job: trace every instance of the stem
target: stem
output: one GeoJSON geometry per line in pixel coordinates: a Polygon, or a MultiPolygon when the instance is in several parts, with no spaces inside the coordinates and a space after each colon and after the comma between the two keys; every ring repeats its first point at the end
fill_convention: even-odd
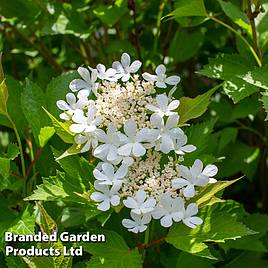
{"type": "Polygon", "coordinates": [[[6,116],[10,122],[15,133],[19,148],[20,153],[21,165],[23,177],[25,178],[26,176],[25,162],[24,157],[22,146],[21,140],[15,124],[12,119],[7,112],[6,116]]]}
{"type": "MultiPolygon", "coordinates": [[[[147,245],[149,241],[150,233],[150,225],[149,223],[145,233],[144,244],[145,245],[147,245]]],[[[144,248],[143,253],[143,260],[145,260],[146,254],[146,248],[144,248]]]]}
{"type": "Polygon", "coordinates": [[[157,18],[157,22],[156,24],[157,30],[154,41],[154,45],[153,50],[156,51],[157,49],[157,45],[160,34],[160,32],[161,20],[164,8],[167,2],[167,0],[166,0],[162,2],[161,1],[159,8],[158,16],[157,18]]]}
{"type": "Polygon", "coordinates": [[[263,66],[262,65],[261,61],[259,57],[252,46],[249,43],[246,39],[247,38],[243,37],[241,33],[237,31],[229,25],[218,19],[212,16],[209,16],[209,18],[218,23],[227,28],[241,38],[242,41],[247,45],[255,59],[259,67],[263,66]]]}
{"type": "Polygon", "coordinates": [[[252,11],[251,6],[251,0],[248,0],[246,1],[247,7],[246,13],[249,19],[252,31],[252,35],[253,41],[254,49],[259,58],[261,58],[261,54],[259,49],[258,44],[257,34],[255,22],[255,17],[252,11]]]}

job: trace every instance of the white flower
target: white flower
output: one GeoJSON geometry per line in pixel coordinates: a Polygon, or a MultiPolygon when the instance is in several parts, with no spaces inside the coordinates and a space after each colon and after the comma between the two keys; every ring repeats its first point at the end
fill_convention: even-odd
{"type": "Polygon", "coordinates": [[[67,93],[66,98],[67,103],[63,100],[60,100],[56,102],[57,107],[64,112],[60,114],[60,118],[64,120],[69,121],[74,113],[77,109],[83,109],[88,103],[87,95],[78,96],[78,101],[73,93],[67,93]]]}
{"type": "Polygon", "coordinates": [[[97,94],[98,83],[96,83],[98,74],[98,73],[96,69],[92,69],[91,74],[90,73],[88,69],[83,67],[79,67],[77,70],[82,79],[75,79],[70,83],[69,88],[74,92],[82,90],[89,93],[92,91],[96,96],[97,94]]]}
{"type": "Polygon", "coordinates": [[[176,112],[172,111],[176,109],[177,109],[180,103],[179,100],[174,100],[169,103],[169,99],[165,94],[161,94],[156,96],[156,101],[158,106],[156,106],[149,104],[146,105],[146,108],[151,111],[155,113],[156,113],[162,117],[165,116],[169,116],[175,114],[176,112]]]}
{"type": "Polygon", "coordinates": [[[151,221],[151,215],[149,214],[140,215],[136,214],[131,211],[130,213],[131,217],[134,220],[127,219],[123,219],[122,224],[125,227],[130,231],[134,233],[144,232],[147,228],[147,224],[151,221]]]}
{"type": "Polygon", "coordinates": [[[156,204],[156,200],[153,198],[149,198],[144,190],[140,189],[141,190],[137,191],[134,197],[129,197],[125,200],[123,200],[123,204],[128,208],[130,208],[132,212],[139,215],[142,214],[148,213],[154,210],[154,208],[156,204]]]}
{"type": "Polygon", "coordinates": [[[94,151],[94,156],[99,158],[103,160],[104,161],[106,160],[112,162],[121,159],[122,157],[118,155],[118,153],[117,149],[120,144],[120,138],[118,134],[117,130],[114,124],[110,122],[107,128],[107,134],[102,130],[98,133],[99,137],[99,140],[104,143],[96,148],[94,151]]]}
{"type": "Polygon", "coordinates": [[[182,130],[178,127],[176,127],[178,124],[179,118],[178,114],[174,114],[168,117],[166,124],[163,118],[157,114],[153,114],[150,118],[150,121],[153,126],[157,128],[158,129],[154,129],[158,134],[158,138],[155,143],[156,149],[157,151],[161,150],[160,151],[166,154],[168,154],[170,151],[175,149],[175,142],[180,136],[184,134],[182,130]]]}
{"type": "Polygon", "coordinates": [[[128,156],[133,155],[137,157],[143,156],[146,152],[146,150],[142,142],[149,141],[147,142],[153,141],[157,137],[157,133],[153,130],[148,129],[146,128],[142,129],[139,131],[137,131],[137,126],[135,121],[133,120],[129,120],[125,122],[124,127],[124,131],[126,135],[122,134],[120,135],[120,139],[123,145],[118,149],[118,153],[123,156],[128,156]]]}
{"type": "Polygon", "coordinates": [[[138,71],[142,64],[139,60],[135,60],[132,64],[131,61],[130,57],[127,53],[123,53],[121,57],[121,62],[117,61],[113,62],[112,67],[114,69],[117,71],[117,77],[120,78],[124,82],[128,81],[131,73],[135,73],[138,71]]]}
{"type": "Polygon", "coordinates": [[[101,171],[96,168],[93,170],[93,174],[95,178],[99,181],[99,184],[108,185],[113,185],[117,184],[121,185],[122,184],[122,180],[126,175],[128,171],[128,169],[127,165],[122,164],[115,173],[114,167],[112,164],[108,163],[103,163],[101,169],[103,170],[101,171]]]}
{"type": "Polygon", "coordinates": [[[74,133],[78,133],[85,132],[85,133],[92,132],[96,131],[98,125],[101,123],[102,119],[101,117],[96,117],[96,113],[97,111],[96,107],[91,105],[91,106],[88,107],[88,111],[85,117],[83,110],[77,110],[75,111],[73,116],[72,119],[74,122],[75,123],[70,126],[70,130],[74,133]]]}
{"type": "MultiPolygon", "coordinates": [[[[113,81],[117,81],[117,80],[116,76],[115,78],[116,70],[112,68],[105,69],[107,68],[102,64],[98,64],[96,67],[97,73],[98,71],[97,75],[99,79],[104,80],[113,81]]],[[[95,70],[93,69],[89,67],[91,71],[95,70]]]]}
{"type": "Polygon", "coordinates": [[[173,221],[178,222],[183,219],[184,204],[183,199],[180,197],[172,198],[170,193],[166,193],[162,195],[160,200],[153,212],[151,213],[154,219],[160,219],[161,217],[160,224],[164,227],[169,227],[172,225],[173,221]]]}
{"type": "Polygon", "coordinates": [[[184,208],[183,214],[183,218],[182,220],[184,224],[191,228],[195,228],[198,224],[199,225],[203,223],[203,220],[199,217],[193,215],[196,215],[198,212],[198,208],[197,204],[193,203],[191,203],[187,206],[186,211],[184,208]]]}
{"type": "Polygon", "coordinates": [[[86,152],[90,150],[90,148],[96,148],[98,144],[98,138],[96,133],[99,131],[98,128],[95,132],[81,133],[75,136],[74,139],[75,143],[79,145],[83,145],[83,146],[80,152],[82,153],[86,152]]]}
{"type": "Polygon", "coordinates": [[[121,185],[116,184],[109,188],[109,186],[107,185],[102,185],[97,182],[99,181],[95,181],[94,185],[95,189],[99,191],[100,192],[93,192],[90,197],[93,201],[100,203],[96,208],[102,211],[106,211],[109,210],[111,205],[114,206],[116,206],[120,204],[120,195],[118,192],[121,186],[121,185]]]}
{"type": "Polygon", "coordinates": [[[185,134],[181,134],[176,140],[176,141],[174,145],[175,153],[180,155],[184,155],[185,153],[189,153],[194,151],[196,148],[195,146],[190,144],[186,145],[187,141],[187,136],[185,134]]]}
{"type": "Polygon", "coordinates": [[[214,183],[216,180],[212,177],[217,174],[218,168],[214,165],[207,165],[203,171],[203,164],[201,160],[197,159],[194,163],[192,167],[190,169],[182,165],[179,165],[179,169],[181,177],[182,178],[173,179],[172,182],[172,187],[175,189],[179,189],[183,188],[183,195],[188,198],[193,197],[195,194],[195,186],[204,186],[208,184],[209,183],[214,183]]]}
{"type": "Polygon", "coordinates": [[[156,86],[160,88],[165,88],[167,87],[166,84],[171,85],[177,85],[180,81],[180,77],[175,75],[173,76],[167,77],[166,72],[166,67],[162,64],[156,68],[156,75],[152,75],[148,73],[147,72],[142,74],[143,78],[147,81],[152,81],[156,82],[156,86]]]}

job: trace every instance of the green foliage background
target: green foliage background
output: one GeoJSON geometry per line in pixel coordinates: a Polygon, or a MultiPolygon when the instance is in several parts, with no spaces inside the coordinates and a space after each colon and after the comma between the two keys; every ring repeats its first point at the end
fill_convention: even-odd
{"type": "MultiPolygon", "coordinates": [[[[267,122],[268,100],[268,0],[205,0],[156,0],[152,1],[132,0],[99,1],[83,0],[13,0],[0,2],[0,49],[3,53],[0,74],[0,267],[53,267],[57,268],[112,267],[215,267],[237,268],[242,267],[268,267],[268,165],[268,126],[267,122]],[[199,149],[185,157],[185,163],[191,165],[196,157],[207,163],[215,163],[219,168],[219,184],[204,189],[204,197],[196,200],[201,207],[200,214],[205,220],[203,225],[193,230],[179,224],[173,225],[168,232],[155,223],[148,244],[143,244],[144,234],[134,235],[124,230],[120,223],[127,211],[100,213],[89,199],[94,161],[86,156],[72,156],[55,161],[69,146],[73,139],[66,126],[57,121],[59,113],[55,103],[66,95],[70,81],[78,76],[76,70],[79,65],[95,66],[98,62],[110,66],[112,61],[119,59],[123,51],[143,62],[143,69],[150,71],[163,62],[167,64],[168,72],[181,75],[181,83],[174,96],[181,99],[181,123],[191,124],[186,130],[190,142],[199,149]],[[5,231],[21,234],[33,233],[39,230],[49,233],[56,228],[74,233],[85,231],[105,232],[108,241],[104,244],[84,244],[85,255],[81,258],[35,258],[5,257],[3,235],[5,231]],[[219,203],[219,197],[228,201],[219,203]],[[232,181],[243,176],[239,181],[232,181]]],[[[58,242],[50,245],[62,249],[62,244],[58,242]]],[[[43,247],[48,245],[39,244],[35,246],[43,247]]],[[[17,245],[25,248],[31,245],[17,245]]]]}

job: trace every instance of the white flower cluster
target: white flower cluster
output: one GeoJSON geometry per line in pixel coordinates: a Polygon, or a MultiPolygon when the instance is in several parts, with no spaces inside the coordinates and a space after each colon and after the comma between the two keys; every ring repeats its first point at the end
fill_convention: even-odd
{"type": "Polygon", "coordinates": [[[159,219],[162,226],[169,227],[175,222],[181,222],[192,228],[202,223],[202,219],[196,216],[198,212],[198,205],[191,202],[191,198],[195,196],[199,188],[216,181],[213,177],[217,172],[217,166],[209,165],[203,168],[203,164],[200,160],[196,160],[191,168],[180,165],[176,160],[178,155],[182,155],[196,150],[195,146],[187,144],[187,137],[179,126],[179,115],[177,111],[180,102],[169,97],[165,94],[156,94],[156,88],[165,88],[169,85],[176,87],[180,80],[179,76],[173,76],[167,77],[165,66],[161,64],[156,68],[155,75],[143,73],[141,78],[136,74],[143,63],[137,60],[131,63],[130,55],[123,53],[120,61],[113,62],[112,67],[107,69],[104,65],[99,64],[94,68],[79,67],[78,72],[82,79],[74,79],[69,85],[71,92],[77,92],[77,96],[72,93],[66,94],[66,101],[60,100],[57,103],[58,108],[63,111],[60,115],[61,119],[66,120],[70,126],[70,131],[75,134],[74,142],[81,146],[81,153],[91,150],[93,155],[100,160],[93,172],[95,178],[94,187],[96,191],[91,194],[90,198],[99,204],[97,208],[102,211],[107,211],[113,206],[123,205],[131,210],[130,215],[132,219],[125,219],[121,222],[128,230],[136,233],[145,231],[152,218],[159,219]],[[90,99],[91,91],[96,96],[90,99]]]}

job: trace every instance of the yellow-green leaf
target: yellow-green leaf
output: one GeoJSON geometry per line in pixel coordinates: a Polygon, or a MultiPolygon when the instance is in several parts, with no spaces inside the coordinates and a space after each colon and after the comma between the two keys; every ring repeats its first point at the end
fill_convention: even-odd
{"type": "Polygon", "coordinates": [[[223,85],[219,84],[207,92],[194,98],[184,97],[183,96],[180,100],[180,105],[178,109],[178,112],[180,116],[180,124],[182,124],[188,121],[188,120],[196,118],[202,115],[206,110],[209,104],[210,98],[213,93],[220,87],[223,85]]]}

